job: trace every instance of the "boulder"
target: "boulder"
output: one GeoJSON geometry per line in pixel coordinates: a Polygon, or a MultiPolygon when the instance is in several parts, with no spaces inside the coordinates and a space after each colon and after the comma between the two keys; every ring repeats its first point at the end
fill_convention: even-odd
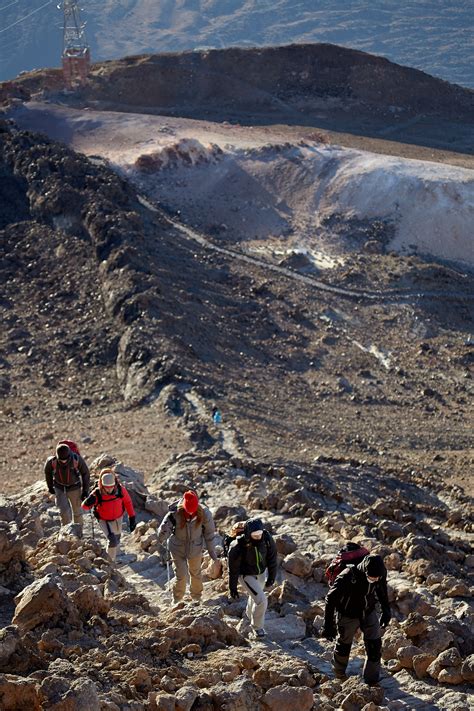
{"type": "Polygon", "coordinates": [[[98,585],[84,585],[79,588],[70,595],[70,598],[78,610],[82,618],[88,619],[95,615],[107,615],[111,606],[110,600],[105,600],[98,585]]]}
{"type": "Polygon", "coordinates": [[[175,696],[171,694],[164,692],[159,692],[153,691],[148,694],[147,703],[147,708],[151,711],[175,711],[176,706],[175,701],[175,696]]]}
{"type": "Polygon", "coordinates": [[[221,559],[213,560],[211,559],[206,569],[206,574],[209,580],[214,580],[219,579],[223,573],[223,564],[221,559]]]}
{"type": "Polygon", "coordinates": [[[15,653],[21,642],[18,630],[15,626],[11,625],[0,630],[0,668],[3,668],[8,665],[11,656],[15,653]]]}
{"type": "Polygon", "coordinates": [[[390,542],[402,536],[403,534],[403,528],[400,524],[388,519],[384,519],[377,524],[377,527],[381,535],[382,539],[390,542]]]}
{"type": "Polygon", "coordinates": [[[458,685],[463,683],[463,678],[460,667],[449,667],[441,670],[437,678],[439,684],[440,683],[454,685],[458,685]]]}
{"type": "Polygon", "coordinates": [[[262,703],[264,711],[295,711],[296,708],[299,711],[310,711],[313,707],[313,692],[311,688],[307,687],[292,687],[285,684],[268,690],[262,698],[262,703]]]}
{"type": "Polygon", "coordinates": [[[257,669],[253,672],[252,678],[255,684],[260,687],[265,691],[275,687],[285,684],[292,686],[304,686],[313,687],[315,683],[314,679],[301,661],[283,656],[278,658],[272,657],[266,660],[260,659],[260,664],[257,669]]]}
{"type": "Polygon", "coordinates": [[[83,529],[79,523],[70,523],[60,527],[58,534],[58,540],[72,538],[74,542],[73,545],[77,544],[77,539],[82,539],[83,533],[83,529]]]}
{"type": "Polygon", "coordinates": [[[432,619],[429,623],[428,626],[418,642],[420,649],[424,652],[438,655],[449,647],[449,646],[454,640],[454,635],[445,627],[436,620],[432,619]]]}
{"type": "Polygon", "coordinates": [[[462,660],[458,650],[454,646],[440,653],[436,658],[429,666],[427,670],[428,674],[433,678],[438,679],[440,674],[441,670],[451,668],[456,668],[461,675],[461,670],[462,660]]]}
{"type": "Polygon", "coordinates": [[[428,626],[428,621],[423,618],[419,613],[414,612],[409,614],[407,619],[400,625],[407,637],[412,638],[424,633],[428,626]]]}
{"type": "Polygon", "coordinates": [[[402,565],[401,558],[399,554],[394,552],[384,557],[384,563],[387,569],[393,571],[399,571],[402,565]]]}
{"type": "Polygon", "coordinates": [[[148,494],[144,505],[145,511],[152,514],[161,520],[165,516],[169,509],[169,506],[167,502],[161,499],[158,499],[152,495],[148,494]]]}
{"type": "Polygon", "coordinates": [[[433,655],[425,653],[421,653],[423,654],[418,654],[413,657],[413,669],[417,677],[420,679],[424,678],[427,674],[427,670],[430,665],[435,659],[433,655]]]}
{"type": "Polygon", "coordinates": [[[21,563],[25,558],[25,553],[23,544],[20,538],[18,526],[14,522],[0,521],[0,585],[8,587],[17,580],[21,572],[21,563]]]}
{"type": "Polygon", "coordinates": [[[21,631],[29,631],[44,623],[55,623],[62,619],[67,618],[69,624],[78,624],[78,614],[61,585],[52,576],[47,575],[28,586],[15,598],[16,606],[12,622],[19,627],[21,631]]]}
{"type": "Polygon", "coordinates": [[[462,581],[458,581],[446,590],[445,595],[448,597],[468,597],[470,594],[470,589],[468,585],[462,581]]]}
{"type": "Polygon", "coordinates": [[[413,667],[413,660],[414,656],[421,654],[421,650],[417,647],[413,645],[409,645],[400,647],[397,651],[397,658],[403,668],[412,669],[413,667]]]}
{"type": "Polygon", "coordinates": [[[470,682],[470,683],[474,682],[474,654],[472,654],[466,658],[462,664],[461,671],[463,678],[464,682],[470,682]]]}
{"type": "Polygon", "coordinates": [[[190,711],[195,701],[198,696],[198,692],[195,688],[188,686],[184,686],[177,690],[175,697],[175,711],[190,711]]]}
{"type": "Polygon", "coordinates": [[[380,686],[368,686],[359,676],[351,676],[347,681],[342,684],[341,691],[332,698],[332,703],[339,704],[335,707],[349,711],[354,711],[361,708],[366,704],[372,702],[380,705],[384,697],[384,689],[380,686]]]}
{"type": "Polygon", "coordinates": [[[301,618],[293,614],[291,614],[281,618],[267,618],[265,622],[265,628],[269,639],[277,642],[281,642],[289,640],[302,640],[306,635],[306,624],[301,618]]]}
{"type": "Polygon", "coordinates": [[[229,711],[237,711],[247,709],[255,709],[259,708],[259,697],[260,695],[258,687],[245,677],[240,677],[230,683],[220,683],[210,688],[210,694],[214,703],[214,708],[221,709],[229,709],[229,711]]]}
{"type": "Polygon", "coordinates": [[[448,667],[457,667],[462,665],[462,659],[458,650],[456,647],[452,647],[438,655],[437,660],[441,667],[445,668],[448,667]]]}
{"type": "Polygon", "coordinates": [[[40,696],[39,685],[36,680],[7,674],[0,674],[0,708],[3,711],[41,711],[44,707],[40,696]]]}
{"type": "Polygon", "coordinates": [[[277,547],[277,552],[282,555],[286,556],[296,551],[297,549],[297,545],[293,539],[289,534],[285,533],[274,537],[275,542],[277,547]]]}
{"type": "Polygon", "coordinates": [[[294,552],[285,557],[282,563],[282,568],[295,576],[304,578],[310,576],[312,569],[312,560],[299,552],[294,552]]]}
{"type": "Polygon", "coordinates": [[[0,494],[0,522],[13,522],[18,514],[17,509],[14,502],[0,494]]]}
{"type": "Polygon", "coordinates": [[[71,682],[61,677],[52,676],[45,679],[41,685],[41,692],[44,699],[43,708],[47,708],[53,711],[101,711],[101,706],[96,686],[91,680],[85,677],[80,678],[71,682]]]}
{"type": "Polygon", "coordinates": [[[400,647],[408,646],[410,642],[406,637],[401,629],[402,628],[390,626],[385,631],[382,640],[382,659],[387,660],[397,658],[397,652],[400,647]]]}
{"type": "Polygon", "coordinates": [[[296,603],[300,602],[307,603],[308,601],[307,597],[292,584],[289,580],[285,580],[279,585],[272,589],[269,595],[269,602],[270,606],[277,605],[281,606],[287,603],[296,603]]]}

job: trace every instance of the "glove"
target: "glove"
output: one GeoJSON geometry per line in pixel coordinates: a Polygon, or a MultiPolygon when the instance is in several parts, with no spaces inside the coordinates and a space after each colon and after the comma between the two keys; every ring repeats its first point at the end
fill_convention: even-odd
{"type": "Polygon", "coordinates": [[[81,502],[82,502],[88,497],[89,493],[87,490],[82,490],[81,497],[81,502]]]}
{"type": "Polygon", "coordinates": [[[383,610],[380,619],[380,626],[385,629],[388,625],[391,619],[391,615],[390,610],[383,610]]]}
{"type": "Polygon", "coordinates": [[[94,494],[92,493],[91,495],[90,493],[84,501],[85,505],[88,506],[93,507],[96,502],[96,498],[94,494]]]}
{"type": "Polygon", "coordinates": [[[230,590],[230,598],[234,600],[238,600],[239,598],[239,594],[237,590],[230,590]]]}
{"type": "Polygon", "coordinates": [[[337,634],[337,630],[336,625],[332,622],[325,622],[324,626],[321,632],[321,636],[330,641],[334,640],[337,634]]]}
{"type": "Polygon", "coordinates": [[[136,518],[135,516],[131,516],[130,518],[129,516],[129,525],[130,533],[131,533],[135,530],[136,526],[136,518]]]}
{"type": "Polygon", "coordinates": [[[267,578],[265,585],[265,588],[271,588],[275,581],[274,580],[274,579],[267,578]]]}

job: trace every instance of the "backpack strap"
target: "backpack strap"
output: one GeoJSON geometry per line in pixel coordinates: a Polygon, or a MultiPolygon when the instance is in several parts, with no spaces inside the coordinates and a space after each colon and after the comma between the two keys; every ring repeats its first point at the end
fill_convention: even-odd
{"type": "MultiPolygon", "coordinates": [[[[113,498],[106,500],[109,501],[113,501],[119,499],[123,499],[124,497],[123,491],[122,487],[117,480],[117,495],[113,498]]],[[[99,485],[93,492],[96,496],[96,506],[103,503],[104,501],[99,485]]]]}
{"type": "MultiPolygon", "coordinates": [[[[71,452],[73,467],[75,473],[78,477],[80,476],[79,467],[79,457],[75,452],[71,452]]],[[[51,460],[52,471],[53,475],[53,479],[55,479],[57,469],[58,461],[55,455],[51,460]]],[[[69,472],[69,463],[68,465],[68,474],[69,472]]],[[[63,486],[65,485],[60,485],[63,486]]]]}
{"type": "Polygon", "coordinates": [[[169,515],[169,520],[171,521],[172,525],[172,534],[174,535],[176,531],[176,518],[173,512],[170,511],[168,515],[169,515]]]}

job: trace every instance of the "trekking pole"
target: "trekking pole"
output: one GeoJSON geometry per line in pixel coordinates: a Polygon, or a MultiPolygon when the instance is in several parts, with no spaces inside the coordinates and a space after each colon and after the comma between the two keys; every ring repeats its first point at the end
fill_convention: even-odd
{"type": "Polygon", "coordinates": [[[94,525],[93,520],[94,520],[94,516],[92,510],[92,509],[90,510],[91,518],[92,535],[92,539],[95,541],[94,525]]]}
{"type": "Polygon", "coordinates": [[[166,545],[167,557],[166,555],[167,577],[167,581],[168,593],[170,605],[171,605],[173,601],[172,597],[171,584],[170,558],[171,558],[170,554],[169,545],[169,540],[168,538],[166,545]]]}

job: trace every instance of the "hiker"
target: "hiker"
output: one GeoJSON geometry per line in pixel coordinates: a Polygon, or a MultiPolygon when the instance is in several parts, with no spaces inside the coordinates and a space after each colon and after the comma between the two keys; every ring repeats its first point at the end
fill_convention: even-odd
{"type": "Polygon", "coordinates": [[[175,604],[184,598],[188,577],[190,578],[190,594],[192,599],[197,602],[201,599],[203,588],[201,567],[204,547],[206,547],[212,560],[217,561],[217,554],[215,548],[215,526],[211,513],[207,507],[200,503],[195,492],[188,489],[184,494],[181,500],[172,505],[169,512],[165,516],[158,530],[158,540],[161,545],[167,539],[167,546],[173,562],[176,578],[173,588],[173,597],[175,604]]]}
{"type": "Polygon", "coordinates": [[[90,483],[90,475],[88,467],[74,443],[59,442],[54,455],[47,458],[44,468],[44,473],[49,493],[56,496],[56,504],[59,510],[62,527],[72,522],[79,525],[82,532],[83,516],[80,502],[88,496],[90,483]]]}
{"type": "Polygon", "coordinates": [[[97,519],[101,528],[108,540],[107,552],[111,560],[115,562],[121,537],[123,517],[125,510],[129,516],[129,532],[133,532],[136,526],[136,520],[134,508],[130,495],[123,484],[119,482],[113,469],[107,468],[101,471],[98,485],[82,504],[82,508],[87,511],[92,509],[94,515],[97,519]]]}
{"type": "Polygon", "coordinates": [[[387,571],[380,555],[369,554],[357,566],[348,566],[337,576],[326,597],[324,626],[321,635],[329,640],[336,640],[333,658],[333,666],[336,678],[346,679],[346,671],[353,639],[358,628],[362,630],[366,652],[366,659],[363,671],[364,680],[369,684],[377,684],[380,675],[382,640],[382,630],[390,623],[391,615],[387,589],[387,571]],[[380,621],[376,609],[377,599],[381,607],[380,621]],[[334,619],[334,612],[337,612],[336,623],[334,619]]]}
{"type": "Polygon", "coordinates": [[[221,413],[218,408],[215,405],[212,410],[212,418],[215,425],[219,425],[222,424],[222,417],[221,413]]]}
{"type": "Polygon", "coordinates": [[[239,536],[231,543],[228,556],[229,568],[229,583],[230,597],[237,600],[239,596],[237,587],[239,583],[249,595],[246,610],[246,614],[250,622],[255,637],[265,637],[264,620],[268,602],[265,592],[265,588],[270,588],[275,582],[277,567],[277,549],[273,538],[269,532],[265,530],[261,520],[256,518],[248,520],[245,524],[243,534],[239,536]]]}

